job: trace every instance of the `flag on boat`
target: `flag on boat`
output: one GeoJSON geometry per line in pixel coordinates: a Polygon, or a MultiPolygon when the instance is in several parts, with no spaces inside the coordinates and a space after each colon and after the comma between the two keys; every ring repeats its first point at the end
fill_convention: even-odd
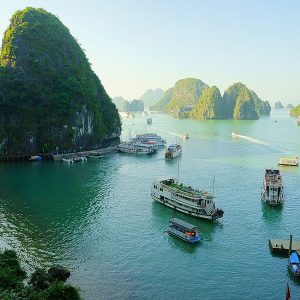
{"type": "Polygon", "coordinates": [[[286,300],[290,300],[291,299],[289,285],[287,282],[286,296],[286,300]]]}

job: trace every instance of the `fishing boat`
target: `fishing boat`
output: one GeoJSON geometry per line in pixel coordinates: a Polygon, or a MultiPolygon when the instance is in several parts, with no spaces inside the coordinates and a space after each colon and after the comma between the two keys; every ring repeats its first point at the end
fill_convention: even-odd
{"type": "Polygon", "coordinates": [[[296,158],[280,158],[279,163],[278,161],[278,165],[285,166],[298,166],[298,157],[294,157],[296,158]]]}
{"type": "Polygon", "coordinates": [[[202,237],[199,235],[198,231],[197,226],[194,225],[177,218],[171,218],[166,229],[166,232],[179,238],[190,243],[196,243],[202,240],[202,237]]]}
{"type": "Polygon", "coordinates": [[[116,147],[119,152],[137,154],[153,154],[157,151],[157,147],[155,143],[154,144],[150,143],[132,142],[133,141],[129,142],[122,143],[116,147]]]}
{"type": "Polygon", "coordinates": [[[173,159],[177,157],[182,154],[182,149],[181,145],[177,144],[173,144],[169,146],[166,151],[165,156],[166,159],[173,159]]]}
{"type": "Polygon", "coordinates": [[[262,201],[268,204],[273,206],[277,206],[282,204],[284,199],[284,188],[283,184],[282,177],[279,170],[273,169],[266,169],[264,178],[263,183],[263,189],[261,193],[261,197],[262,201]]]}
{"type": "Polygon", "coordinates": [[[183,185],[183,184],[172,178],[171,179],[159,180],[154,180],[151,186],[151,195],[152,199],[175,210],[177,210],[186,214],[200,218],[211,220],[216,220],[222,217],[224,213],[222,209],[215,208],[214,196],[205,191],[192,188],[192,187],[183,185]]]}
{"type": "Polygon", "coordinates": [[[298,256],[297,252],[293,251],[290,256],[289,259],[289,267],[291,271],[295,276],[300,277],[300,267],[299,254],[298,256]]]}
{"type": "Polygon", "coordinates": [[[160,136],[154,133],[146,133],[144,134],[140,134],[136,135],[136,137],[132,139],[132,141],[137,142],[155,142],[158,147],[164,147],[166,143],[166,140],[165,140],[160,136]]]}

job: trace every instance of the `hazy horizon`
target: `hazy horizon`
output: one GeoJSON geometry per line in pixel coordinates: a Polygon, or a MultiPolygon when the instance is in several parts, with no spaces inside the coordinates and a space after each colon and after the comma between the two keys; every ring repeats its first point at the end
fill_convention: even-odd
{"type": "Polygon", "coordinates": [[[59,1],[17,0],[13,2],[4,0],[1,6],[0,15],[2,22],[0,26],[1,40],[13,13],[28,6],[41,7],[58,16],[85,50],[93,69],[100,79],[110,97],[122,96],[126,99],[138,99],[146,90],[160,88],[165,90],[173,86],[177,80],[189,77],[198,78],[211,86],[216,85],[222,92],[235,82],[242,82],[257,93],[259,97],[272,103],[279,100],[285,105],[289,103],[300,104],[300,91],[298,87],[298,81],[300,70],[300,62],[299,58],[300,42],[298,38],[300,31],[300,21],[298,17],[300,10],[300,4],[296,1],[266,1],[262,3],[258,1],[245,2],[237,1],[212,1],[208,3],[204,1],[149,1],[126,0],[121,2],[89,1],[88,5],[84,2],[59,1]]]}

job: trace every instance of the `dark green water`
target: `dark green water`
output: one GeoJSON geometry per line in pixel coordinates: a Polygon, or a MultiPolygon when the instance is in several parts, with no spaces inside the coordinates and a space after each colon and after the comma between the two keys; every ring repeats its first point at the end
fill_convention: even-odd
{"type": "MultiPolygon", "coordinates": [[[[80,287],[85,299],[282,299],[285,295],[286,282],[290,283],[292,297],[300,298],[300,281],[294,279],[287,269],[287,258],[271,256],[268,246],[268,238],[287,238],[290,233],[300,240],[300,168],[281,168],[285,185],[286,199],[282,209],[266,207],[261,204],[260,191],[265,167],[276,167],[279,157],[300,155],[300,127],[295,126],[295,120],[289,118],[286,112],[276,112],[271,117],[255,121],[205,121],[179,120],[163,115],[153,115],[153,125],[147,129],[165,136],[170,143],[180,140],[179,134],[190,133],[191,140],[181,141],[184,155],[176,161],[164,161],[164,150],[151,157],[145,157],[122,154],[111,154],[102,159],[71,165],[50,162],[0,164],[0,248],[11,247],[16,249],[24,262],[24,266],[31,271],[34,266],[46,266],[58,261],[72,270],[70,282],[80,287]],[[213,177],[216,176],[216,205],[224,210],[224,218],[217,224],[190,218],[151,201],[150,194],[150,183],[156,177],[177,176],[177,161],[180,161],[180,180],[195,187],[211,189],[213,177]],[[163,233],[171,214],[198,225],[205,240],[195,247],[163,233]],[[249,139],[235,139],[231,137],[231,131],[237,131],[249,139]]],[[[123,120],[123,137],[145,130],[146,117],[123,120]]]]}

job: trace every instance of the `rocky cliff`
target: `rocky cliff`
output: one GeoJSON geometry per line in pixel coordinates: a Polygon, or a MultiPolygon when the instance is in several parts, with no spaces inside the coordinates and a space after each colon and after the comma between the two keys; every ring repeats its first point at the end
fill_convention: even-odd
{"type": "Polygon", "coordinates": [[[198,119],[221,119],[223,115],[224,108],[224,104],[219,90],[216,86],[212,86],[211,88],[205,89],[200,97],[199,101],[196,104],[193,109],[187,116],[193,118],[198,119]]]}
{"type": "Polygon", "coordinates": [[[290,115],[293,117],[300,117],[300,105],[298,105],[290,110],[290,115]]]}
{"type": "Polygon", "coordinates": [[[276,101],[278,102],[275,102],[274,107],[274,109],[283,109],[284,107],[280,101],[276,101]]]}
{"type": "Polygon", "coordinates": [[[208,88],[208,85],[198,79],[192,78],[186,78],[188,79],[183,79],[176,82],[173,90],[172,97],[171,101],[167,105],[164,110],[165,112],[170,113],[179,118],[183,112],[184,113],[194,107],[195,103],[199,100],[199,98],[204,90],[208,88]]]}
{"type": "Polygon", "coordinates": [[[106,92],[97,76],[92,70],[89,62],[79,44],[57,17],[42,9],[28,8],[17,12],[11,17],[11,22],[4,35],[0,57],[0,152],[5,153],[52,152],[58,146],[59,150],[86,149],[91,149],[99,147],[105,142],[110,139],[119,137],[121,126],[119,117],[115,106],[106,92]]]}

